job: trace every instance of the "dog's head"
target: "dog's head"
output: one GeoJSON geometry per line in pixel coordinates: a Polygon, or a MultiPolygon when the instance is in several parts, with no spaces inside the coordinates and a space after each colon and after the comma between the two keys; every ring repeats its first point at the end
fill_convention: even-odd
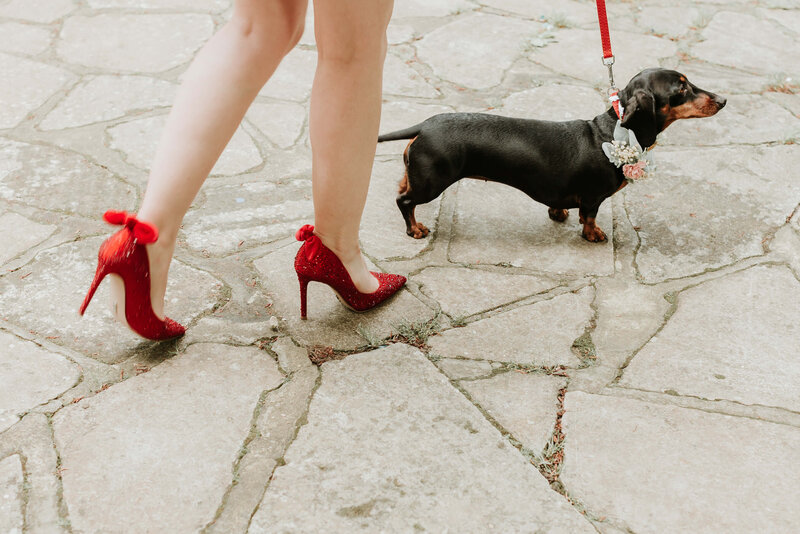
{"type": "Polygon", "coordinates": [[[686,76],[674,70],[654,68],[644,70],[632,78],[625,88],[619,93],[620,101],[624,108],[622,126],[632,130],[643,147],[648,147],[655,143],[657,135],[673,122],[679,119],[709,117],[715,114],[726,105],[726,99],[715,94],[699,88],[687,80],[686,76]]]}

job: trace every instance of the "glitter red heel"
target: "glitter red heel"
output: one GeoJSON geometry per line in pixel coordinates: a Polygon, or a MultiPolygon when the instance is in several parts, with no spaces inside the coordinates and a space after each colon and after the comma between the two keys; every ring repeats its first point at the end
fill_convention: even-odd
{"type": "Polygon", "coordinates": [[[114,312],[116,317],[142,337],[152,340],[164,340],[184,335],[185,328],[174,320],[167,318],[161,320],[153,313],[150,296],[150,278],[148,258],[145,245],[157,241],[158,231],[153,225],[139,221],[133,215],[123,212],[107,211],[103,217],[109,223],[125,227],[110,237],[101,245],[98,256],[98,265],[94,279],[79,311],[83,315],[97,288],[106,275],[117,275],[123,284],[117,284],[118,291],[114,301],[114,312]]]}
{"type": "Polygon", "coordinates": [[[310,225],[305,225],[296,232],[296,240],[304,242],[298,251],[295,260],[295,268],[300,286],[301,310],[301,318],[307,319],[307,284],[312,281],[324,283],[334,290],[342,304],[354,311],[359,312],[367,311],[386,300],[398,291],[406,283],[406,278],[400,275],[372,272],[379,282],[379,287],[374,293],[361,293],[355,286],[341,261],[332,251],[325,246],[317,236],[313,234],[314,227],[310,225]]]}

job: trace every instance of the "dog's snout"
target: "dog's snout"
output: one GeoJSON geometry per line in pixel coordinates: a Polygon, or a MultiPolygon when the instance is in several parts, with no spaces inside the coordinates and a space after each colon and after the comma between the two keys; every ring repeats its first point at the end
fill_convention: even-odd
{"type": "Polygon", "coordinates": [[[715,95],[714,99],[716,104],[718,107],[718,109],[722,109],[726,105],[727,101],[727,99],[718,95],[715,95]]]}

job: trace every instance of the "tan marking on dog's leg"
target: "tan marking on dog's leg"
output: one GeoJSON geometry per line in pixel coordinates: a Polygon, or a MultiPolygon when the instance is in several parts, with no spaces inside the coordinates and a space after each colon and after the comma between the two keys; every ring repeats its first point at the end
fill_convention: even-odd
{"type": "Polygon", "coordinates": [[[404,176],[399,183],[398,193],[401,194],[407,193],[410,189],[410,186],[408,178],[408,152],[411,145],[416,139],[414,136],[408,143],[403,153],[403,157],[405,168],[404,176]]]}
{"type": "Polygon", "coordinates": [[[409,187],[407,169],[403,176],[398,185],[398,194],[404,194],[408,192],[409,191],[409,187]]]}

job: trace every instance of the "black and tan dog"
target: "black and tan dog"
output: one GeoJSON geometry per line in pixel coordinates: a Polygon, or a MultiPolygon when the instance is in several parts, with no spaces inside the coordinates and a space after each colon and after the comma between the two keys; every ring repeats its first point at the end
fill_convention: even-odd
{"type": "MultiPolygon", "coordinates": [[[[452,113],[436,115],[417,125],[378,137],[379,142],[411,138],[404,153],[405,173],[400,185],[397,203],[406,223],[408,235],[418,238],[428,236],[428,229],[414,218],[415,207],[435,199],[448,187],[464,177],[478,178],[510,185],[549,207],[549,218],[560,222],[566,220],[569,208],[578,208],[584,238],[593,242],[605,241],[606,237],[594,220],[602,202],[627,184],[622,170],[611,163],[601,148],[602,143],[612,141],[617,118],[613,108],[593,119],[558,122],[512,118],[476,113],[452,113]]],[[[624,110],[622,126],[633,131],[644,149],[655,143],[657,135],[677,119],[710,117],[726,105],[726,99],[696,87],[677,71],[663,69],[647,69],[636,75],[619,94],[624,110]]]]}

